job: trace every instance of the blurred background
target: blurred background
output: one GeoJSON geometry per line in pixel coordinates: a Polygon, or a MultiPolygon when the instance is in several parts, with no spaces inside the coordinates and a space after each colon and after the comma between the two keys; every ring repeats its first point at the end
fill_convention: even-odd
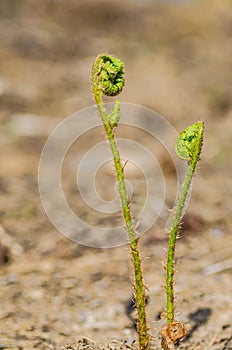
{"type": "MultiPolygon", "coordinates": [[[[96,56],[101,53],[109,53],[121,58],[125,63],[126,86],[119,100],[145,106],[161,114],[179,131],[201,118],[206,124],[204,148],[197,176],[194,180],[194,188],[185,229],[189,232],[201,232],[200,236],[193,235],[191,243],[184,241],[180,244],[180,251],[186,265],[196,262],[194,273],[205,266],[230,259],[232,203],[231,169],[232,113],[232,39],[232,2],[228,0],[175,1],[129,0],[17,0],[1,0],[0,5],[0,169],[1,264],[2,268],[0,295],[4,305],[1,319],[2,341],[13,349],[20,345],[25,349],[37,348],[44,349],[51,348],[84,334],[100,339],[118,335],[135,336],[124,311],[125,303],[130,294],[129,259],[126,250],[98,251],[80,246],[62,237],[49,222],[41,205],[37,185],[37,175],[40,156],[47,138],[56,125],[70,115],[93,104],[91,88],[91,66],[96,56]],[[117,290],[119,282],[123,289],[119,296],[117,290]],[[185,255],[190,251],[190,261],[185,261],[185,255]],[[199,255],[194,255],[191,249],[196,249],[199,255]],[[100,318],[105,311],[105,320],[100,318]],[[112,265],[106,263],[112,258],[112,265]]],[[[144,267],[152,290],[163,305],[164,301],[160,288],[163,282],[163,271],[160,263],[164,256],[163,248],[167,239],[162,230],[147,235],[144,242],[145,256],[151,256],[151,261],[158,262],[157,277],[152,274],[151,262],[144,267]]],[[[231,292],[228,274],[222,274],[222,279],[208,281],[212,291],[212,298],[204,302],[211,306],[217,296],[231,292]],[[218,282],[225,290],[214,289],[218,282]]],[[[194,275],[185,280],[188,292],[182,294],[194,305],[204,283],[199,288],[199,281],[194,283],[194,275]]],[[[75,179],[69,174],[65,174],[64,183],[71,202],[75,179]]],[[[153,320],[160,310],[158,306],[153,305],[150,311],[153,320]]],[[[230,318],[224,315],[218,322],[218,331],[230,318]]],[[[219,307],[229,309],[225,296],[219,307]]],[[[78,147],[85,148],[89,142],[86,137],[78,147]]],[[[171,175],[169,163],[164,158],[163,165],[171,175]]]]}

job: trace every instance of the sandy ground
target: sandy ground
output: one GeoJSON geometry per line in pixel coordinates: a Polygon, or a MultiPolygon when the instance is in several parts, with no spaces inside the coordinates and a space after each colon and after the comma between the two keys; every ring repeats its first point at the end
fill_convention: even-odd
{"type": "MultiPolygon", "coordinates": [[[[232,313],[231,302],[232,288],[231,275],[232,267],[231,252],[232,202],[231,171],[232,109],[231,91],[232,81],[231,59],[232,53],[232,6],[230,1],[192,1],[174,2],[73,0],[65,1],[12,1],[2,0],[0,6],[0,157],[1,161],[0,174],[0,261],[1,265],[0,280],[0,349],[136,349],[137,336],[128,309],[132,294],[129,250],[126,246],[108,249],[97,249],[81,245],[63,236],[53,227],[45,213],[39,197],[37,173],[40,156],[47,137],[56,125],[70,115],[92,104],[90,76],[92,62],[100,52],[110,52],[124,60],[126,67],[126,86],[120,101],[142,105],[160,113],[179,131],[200,118],[206,122],[205,142],[201,162],[195,177],[191,200],[183,225],[181,237],[177,244],[176,301],[177,318],[192,325],[189,337],[179,345],[177,349],[208,350],[232,350],[232,313]]],[[[164,228],[167,217],[163,216],[140,240],[145,281],[148,288],[149,301],[147,308],[153,349],[160,349],[158,334],[165,322],[158,317],[165,307],[164,272],[162,264],[167,246],[167,235],[164,228]]],[[[66,165],[62,178],[66,196],[74,211],[90,222],[100,226],[110,222],[113,218],[93,214],[83,203],[76,189],[75,171],[66,165]]],[[[157,157],[169,186],[166,203],[170,209],[176,194],[172,187],[174,176],[171,160],[162,150],[157,157]]],[[[103,131],[99,128],[94,136],[84,135],[70,155],[81,154],[93,143],[104,139],[103,131]]],[[[106,197],[114,175],[108,167],[98,187],[106,197]]],[[[119,135],[141,139],[150,150],[154,141],[134,130],[128,132],[121,130],[119,135]]],[[[132,173],[131,177],[140,198],[143,192],[142,180],[132,173]]]]}

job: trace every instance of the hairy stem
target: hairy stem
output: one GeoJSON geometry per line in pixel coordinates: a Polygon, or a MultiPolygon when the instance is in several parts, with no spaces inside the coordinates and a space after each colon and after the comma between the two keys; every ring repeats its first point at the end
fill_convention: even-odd
{"type": "Polygon", "coordinates": [[[138,322],[137,326],[139,337],[139,346],[141,350],[148,350],[149,344],[149,338],[146,318],[145,301],[145,289],[138,247],[138,239],[133,224],[124,178],[124,169],[120,157],[114,134],[115,127],[116,127],[119,120],[119,101],[117,101],[114,110],[108,116],[107,114],[102,99],[103,95],[114,96],[121,92],[124,84],[124,80],[122,76],[124,64],[121,61],[111,56],[103,55],[97,58],[93,66],[92,73],[92,85],[94,97],[96,103],[101,117],[107,138],[109,142],[113,157],[121,202],[123,215],[128,235],[130,246],[132,262],[134,270],[135,283],[134,287],[135,293],[138,322]]]}
{"type": "Polygon", "coordinates": [[[203,122],[199,122],[187,128],[183,133],[182,132],[177,140],[176,149],[177,153],[180,158],[189,160],[189,167],[188,171],[177,206],[170,234],[169,240],[168,255],[166,268],[167,272],[166,277],[167,306],[167,323],[172,323],[175,319],[174,291],[174,275],[175,253],[175,248],[177,237],[179,224],[182,217],[185,204],[187,196],[191,183],[200,155],[203,139],[203,134],[204,126],[203,122]]]}

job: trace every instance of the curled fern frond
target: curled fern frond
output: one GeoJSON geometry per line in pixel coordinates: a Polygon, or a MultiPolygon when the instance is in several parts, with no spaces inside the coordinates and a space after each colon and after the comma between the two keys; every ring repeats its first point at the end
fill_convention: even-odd
{"type": "Polygon", "coordinates": [[[95,86],[99,90],[106,96],[115,96],[121,93],[125,83],[123,75],[124,75],[124,63],[119,59],[115,57],[108,55],[102,55],[97,57],[93,66],[93,78],[95,86]]]}
{"type": "Polygon", "coordinates": [[[201,149],[204,127],[204,123],[202,122],[197,122],[187,128],[182,132],[179,135],[176,141],[176,145],[175,146],[178,157],[184,160],[187,160],[192,161],[193,157],[197,153],[199,158],[201,149]]]}

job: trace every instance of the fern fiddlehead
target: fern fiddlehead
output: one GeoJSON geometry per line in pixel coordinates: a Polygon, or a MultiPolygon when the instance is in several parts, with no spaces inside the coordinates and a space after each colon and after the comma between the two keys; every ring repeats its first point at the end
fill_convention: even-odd
{"type": "Polygon", "coordinates": [[[176,145],[175,146],[178,157],[184,160],[188,160],[189,166],[188,172],[179,198],[174,217],[169,239],[168,254],[166,268],[166,277],[167,313],[167,325],[162,329],[161,334],[162,340],[161,345],[164,350],[171,350],[175,348],[174,343],[186,336],[189,330],[189,325],[183,325],[182,323],[175,320],[174,285],[174,275],[175,253],[175,248],[179,226],[187,196],[192,180],[197,164],[200,159],[200,155],[203,141],[204,123],[202,122],[197,122],[181,132],[176,141],[176,145]]]}

